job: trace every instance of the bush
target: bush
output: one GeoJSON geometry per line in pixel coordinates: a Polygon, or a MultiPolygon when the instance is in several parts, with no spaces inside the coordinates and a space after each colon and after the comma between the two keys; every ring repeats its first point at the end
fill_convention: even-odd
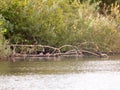
{"type": "MultiPolygon", "coordinates": [[[[120,16],[119,7],[116,3],[110,7],[111,12],[108,16],[108,14],[104,15],[99,14],[99,3],[97,2],[92,3],[87,1],[83,3],[73,2],[70,3],[68,0],[61,1],[55,0],[45,0],[47,1],[38,0],[32,1],[34,0],[20,0],[22,1],[16,0],[2,0],[4,1],[0,1],[0,12],[3,16],[9,23],[7,26],[7,32],[4,33],[5,37],[9,40],[11,44],[38,44],[49,45],[57,47],[62,46],[60,45],[70,44],[79,46],[80,48],[92,50],[97,51],[115,51],[120,50],[119,46],[120,34],[119,28],[120,24],[120,16]]],[[[107,7],[103,12],[107,12],[107,7]]]]}
{"type": "Polygon", "coordinates": [[[0,58],[3,57],[5,57],[9,55],[10,54],[10,50],[9,47],[7,47],[8,42],[6,41],[3,34],[5,34],[3,33],[7,31],[6,26],[7,26],[7,22],[5,20],[2,16],[1,14],[0,16],[0,58]]]}
{"type": "Polygon", "coordinates": [[[66,36],[60,34],[64,34],[64,21],[63,12],[61,8],[56,6],[58,5],[53,3],[55,2],[49,0],[44,2],[40,2],[40,0],[32,1],[31,0],[21,1],[11,0],[13,1],[6,1],[10,5],[4,5],[4,2],[1,2],[3,6],[2,10],[1,11],[2,14],[5,18],[7,20],[11,23],[11,26],[8,27],[8,30],[5,35],[7,39],[10,39],[10,42],[16,44],[14,43],[23,44],[42,44],[57,45],[60,43],[62,43],[62,40],[61,40],[62,36],[66,36]],[[7,8],[4,8],[4,6],[7,6],[7,8]],[[56,40],[56,39],[60,41],[59,42],[57,41],[56,40]],[[58,38],[59,35],[61,38],[58,38]]]}
{"type": "Polygon", "coordinates": [[[76,31],[76,41],[80,46],[80,48],[82,48],[95,51],[118,51],[120,50],[118,42],[119,42],[120,38],[120,30],[119,26],[120,16],[119,8],[117,4],[112,6],[111,9],[111,14],[104,16],[98,13],[98,7],[99,3],[95,3],[91,4],[88,2],[83,3],[85,4],[80,4],[78,11],[78,17],[74,22],[74,31],[76,31]],[[84,8],[87,7],[89,8],[84,8]]]}

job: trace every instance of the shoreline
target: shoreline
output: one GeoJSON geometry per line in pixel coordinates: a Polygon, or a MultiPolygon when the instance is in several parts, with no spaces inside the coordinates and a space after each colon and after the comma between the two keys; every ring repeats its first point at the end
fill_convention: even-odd
{"type": "Polygon", "coordinates": [[[38,57],[38,58],[42,57],[46,58],[51,57],[72,57],[70,56],[75,57],[80,57],[78,58],[87,57],[93,57],[104,58],[108,58],[110,56],[116,55],[120,55],[120,52],[105,52],[95,51],[91,51],[87,50],[79,49],[79,47],[72,45],[64,45],[60,47],[56,48],[58,47],[54,47],[47,45],[7,45],[10,47],[11,51],[11,53],[7,55],[4,56],[0,56],[0,59],[20,57],[26,58],[26,57],[30,58],[28,57],[38,57]]]}
{"type": "Polygon", "coordinates": [[[116,56],[120,55],[120,52],[111,52],[97,53],[99,52],[95,53],[92,52],[92,54],[86,53],[87,54],[79,53],[81,54],[73,53],[58,53],[52,54],[46,53],[48,54],[41,54],[43,55],[39,54],[22,54],[16,53],[18,54],[11,55],[5,58],[12,58],[19,57],[23,58],[21,57],[26,58],[33,58],[31,57],[36,58],[34,57],[39,58],[43,58],[56,57],[54,58],[63,57],[77,57],[81,58],[86,57],[93,57],[104,58],[108,58],[110,56],[116,56]]]}

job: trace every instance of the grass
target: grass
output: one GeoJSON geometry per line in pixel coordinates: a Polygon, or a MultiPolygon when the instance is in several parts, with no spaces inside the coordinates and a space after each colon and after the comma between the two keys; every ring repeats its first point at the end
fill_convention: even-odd
{"type": "Polygon", "coordinates": [[[43,2],[40,1],[42,0],[31,1],[33,0],[24,0],[19,2],[15,0],[10,1],[4,0],[0,2],[1,3],[2,3],[0,7],[0,11],[4,18],[10,23],[3,27],[5,27],[8,25],[7,30],[8,31],[4,33],[5,37],[5,38],[9,40],[10,44],[37,44],[48,45],[56,47],[59,47],[63,45],[74,45],[78,47],[80,48],[78,49],[86,49],[92,51],[113,52],[119,52],[120,50],[120,45],[119,47],[120,39],[120,16],[119,5],[116,3],[111,5],[107,7],[105,5],[102,9],[103,13],[102,15],[99,11],[99,2],[90,3],[89,1],[86,1],[82,3],[75,2],[75,1],[70,4],[67,0],[56,1],[54,0],[47,0],[43,2]],[[3,2],[8,2],[6,3],[3,2]]]}

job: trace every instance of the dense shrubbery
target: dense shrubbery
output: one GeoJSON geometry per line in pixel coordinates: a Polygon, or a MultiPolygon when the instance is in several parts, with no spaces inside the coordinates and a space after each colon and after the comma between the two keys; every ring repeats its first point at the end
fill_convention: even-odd
{"type": "Polygon", "coordinates": [[[6,41],[3,35],[7,30],[6,27],[7,29],[8,23],[4,18],[4,16],[3,18],[1,14],[0,16],[0,58],[3,57],[5,57],[10,54],[10,50],[8,46],[7,48],[8,41],[7,43],[7,39],[6,41]]]}
{"type": "Polygon", "coordinates": [[[120,44],[120,17],[119,6],[116,2],[116,4],[112,4],[110,9],[109,7],[109,9],[111,13],[107,14],[108,10],[105,6],[102,11],[104,11],[104,15],[99,13],[99,3],[97,2],[91,3],[87,1],[83,3],[79,3],[75,1],[71,2],[70,4],[68,0],[61,1],[57,0],[49,0],[45,1],[39,0],[4,0],[0,1],[0,12],[6,20],[7,21],[9,21],[6,28],[7,31],[3,34],[7,40],[9,40],[10,44],[38,44],[49,45],[53,46],[58,47],[65,44],[70,44],[79,46],[79,48],[87,49],[91,50],[100,51],[120,51],[119,42],[120,44]]]}

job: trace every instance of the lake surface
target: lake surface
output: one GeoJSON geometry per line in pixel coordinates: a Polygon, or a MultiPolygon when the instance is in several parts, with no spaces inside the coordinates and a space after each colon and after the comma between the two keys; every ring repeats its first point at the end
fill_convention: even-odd
{"type": "Polygon", "coordinates": [[[0,63],[0,90],[120,90],[120,56],[112,56],[114,57],[104,58],[79,58],[72,57],[68,58],[63,57],[61,58],[26,58],[28,59],[22,58],[24,59],[19,58],[10,60],[1,60],[0,63]]]}

